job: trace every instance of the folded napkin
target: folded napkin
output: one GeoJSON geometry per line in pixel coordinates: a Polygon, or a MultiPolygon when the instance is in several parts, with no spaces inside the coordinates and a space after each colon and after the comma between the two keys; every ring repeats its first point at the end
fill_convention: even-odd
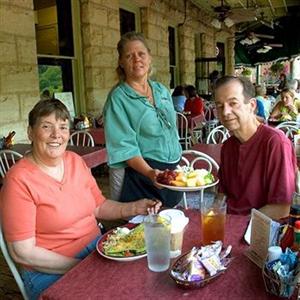
{"type": "Polygon", "coordinates": [[[128,221],[129,223],[138,224],[142,223],[143,222],[145,217],[147,216],[144,215],[138,215],[134,217],[128,221]]]}

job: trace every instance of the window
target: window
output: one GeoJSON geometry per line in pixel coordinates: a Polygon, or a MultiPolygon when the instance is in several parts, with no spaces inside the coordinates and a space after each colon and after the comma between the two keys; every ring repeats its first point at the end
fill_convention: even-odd
{"type": "Polygon", "coordinates": [[[119,0],[120,10],[119,8],[120,24],[120,34],[122,35],[126,33],[126,32],[135,31],[140,32],[141,28],[140,27],[140,8],[134,2],[134,1],[123,0],[119,0]]]}
{"type": "Polygon", "coordinates": [[[175,28],[170,26],[168,28],[168,33],[169,53],[169,62],[170,82],[170,88],[173,89],[177,84],[177,63],[176,54],[177,56],[176,49],[176,41],[175,28]]]}
{"type": "Polygon", "coordinates": [[[136,30],[135,21],[135,15],[134,13],[121,8],[119,9],[120,17],[120,31],[121,35],[125,34],[127,32],[134,31],[136,30]]]}
{"type": "MultiPolygon", "coordinates": [[[[73,39],[73,35],[80,23],[73,22],[74,15],[78,16],[79,12],[77,1],[65,0],[34,0],[35,22],[38,63],[40,94],[49,89],[51,97],[54,93],[61,92],[71,92],[76,103],[78,109],[84,110],[84,105],[77,100],[83,93],[82,83],[78,79],[81,61],[75,55],[77,49],[79,49],[80,42],[73,39]],[[75,29],[73,28],[74,23],[75,29]]],[[[75,19],[79,20],[79,16],[75,19]]]]}

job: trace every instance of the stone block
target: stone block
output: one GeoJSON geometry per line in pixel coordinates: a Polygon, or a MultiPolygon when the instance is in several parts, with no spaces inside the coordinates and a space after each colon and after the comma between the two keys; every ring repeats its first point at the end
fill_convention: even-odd
{"type": "Polygon", "coordinates": [[[158,42],[156,40],[152,40],[148,39],[146,40],[149,48],[150,48],[151,54],[152,56],[156,56],[158,52],[157,47],[158,49],[158,42]]]}
{"type": "Polygon", "coordinates": [[[103,28],[98,26],[87,25],[83,25],[82,28],[83,47],[92,46],[90,45],[97,46],[102,46],[103,44],[103,28]]]}
{"type": "Polygon", "coordinates": [[[83,4],[82,7],[81,13],[82,19],[82,23],[86,23],[95,25],[99,26],[103,26],[107,27],[108,25],[108,13],[107,9],[101,6],[94,3],[91,3],[87,4],[83,4]]]}
{"type": "Polygon", "coordinates": [[[22,93],[26,92],[30,92],[34,90],[38,90],[39,86],[38,76],[37,65],[30,65],[26,66],[25,65],[21,66],[5,66],[1,67],[0,72],[0,89],[3,94],[15,93],[19,92],[22,93]]]}
{"type": "Polygon", "coordinates": [[[20,114],[18,96],[15,94],[1,94],[0,97],[0,125],[3,123],[8,123],[12,121],[12,120],[16,120],[20,119],[20,114]]]}
{"type": "Polygon", "coordinates": [[[85,68],[85,78],[86,88],[100,88],[104,86],[104,71],[98,68],[85,68]]]}
{"type": "Polygon", "coordinates": [[[115,48],[94,47],[89,47],[84,50],[84,58],[85,66],[102,67],[112,67],[117,66],[117,54],[115,48]]]}
{"type": "Polygon", "coordinates": [[[107,7],[109,9],[111,9],[118,10],[120,6],[120,1],[118,0],[102,0],[101,2],[102,6],[107,7]]]}
{"type": "Polygon", "coordinates": [[[119,30],[107,29],[108,30],[104,30],[103,35],[103,45],[109,47],[116,48],[118,42],[120,38],[120,34],[119,30]]]}
{"type": "Polygon", "coordinates": [[[2,36],[4,35],[0,35],[0,64],[9,64],[16,63],[17,61],[17,51],[15,42],[12,38],[6,39],[2,39],[2,36]]]}
{"type": "Polygon", "coordinates": [[[19,63],[24,64],[35,64],[37,60],[36,54],[37,52],[36,46],[36,42],[34,39],[28,38],[17,38],[16,41],[17,52],[18,58],[19,63]]]}
{"type": "Polygon", "coordinates": [[[10,34],[23,36],[35,38],[34,15],[33,10],[28,10],[15,6],[6,5],[0,2],[0,25],[1,31],[10,34]]]}
{"type": "Polygon", "coordinates": [[[120,28],[120,24],[119,11],[117,10],[109,10],[108,13],[108,27],[114,29],[119,30],[120,28]]]}
{"type": "Polygon", "coordinates": [[[99,89],[87,90],[87,111],[91,112],[95,114],[101,113],[103,109],[107,96],[110,90],[110,88],[108,89],[99,89]]]}
{"type": "Polygon", "coordinates": [[[169,45],[167,43],[163,42],[159,42],[158,44],[160,45],[157,47],[157,55],[160,56],[165,57],[169,57],[169,45]]]}
{"type": "Polygon", "coordinates": [[[29,113],[32,109],[34,106],[40,99],[39,91],[37,89],[37,91],[26,93],[24,93],[20,94],[19,99],[20,97],[20,110],[21,118],[27,122],[29,113]]]}
{"type": "MultiPolygon", "coordinates": [[[[11,6],[16,6],[21,8],[32,9],[33,11],[33,1],[31,0],[5,0],[10,3],[8,4],[11,6]]],[[[3,2],[5,2],[6,1],[2,1],[3,2]]]]}
{"type": "Polygon", "coordinates": [[[104,88],[109,89],[110,89],[115,85],[117,84],[118,80],[118,78],[115,69],[111,68],[105,68],[104,71],[105,79],[105,83],[104,88]]]}

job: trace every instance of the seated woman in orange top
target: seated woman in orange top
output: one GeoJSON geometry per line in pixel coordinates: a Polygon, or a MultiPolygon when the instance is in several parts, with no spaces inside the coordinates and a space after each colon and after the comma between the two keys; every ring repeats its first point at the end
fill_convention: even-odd
{"type": "Polygon", "coordinates": [[[190,114],[191,118],[192,117],[203,114],[204,108],[204,106],[202,98],[197,95],[197,92],[195,87],[191,85],[189,85],[185,87],[185,91],[186,93],[187,99],[185,103],[184,109],[184,113],[190,114]]]}
{"type": "Polygon", "coordinates": [[[145,199],[133,202],[123,203],[105,199],[98,187],[96,181],[80,156],[66,149],[69,138],[69,127],[70,115],[65,105],[57,99],[39,101],[29,114],[28,136],[32,144],[32,151],[13,166],[7,174],[0,195],[0,210],[3,229],[10,253],[13,259],[23,266],[21,274],[29,299],[37,299],[42,291],[53,283],[95,249],[96,242],[101,235],[96,218],[105,220],[123,218],[139,214],[144,214],[157,211],[162,203],[145,199]]]}

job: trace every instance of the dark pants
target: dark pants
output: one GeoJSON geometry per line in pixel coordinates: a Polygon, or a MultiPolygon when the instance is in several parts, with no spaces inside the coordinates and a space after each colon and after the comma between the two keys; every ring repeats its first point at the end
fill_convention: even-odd
{"type": "MultiPolygon", "coordinates": [[[[155,187],[151,180],[130,167],[125,168],[125,173],[123,185],[120,198],[120,202],[130,202],[138,200],[143,198],[156,199],[161,200],[163,207],[173,207],[178,204],[181,200],[183,196],[181,192],[172,191],[167,189],[159,189],[155,187]]],[[[152,168],[156,169],[163,170],[167,169],[174,170],[179,162],[170,164],[168,163],[163,163],[152,160],[145,160],[152,168]]]]}

